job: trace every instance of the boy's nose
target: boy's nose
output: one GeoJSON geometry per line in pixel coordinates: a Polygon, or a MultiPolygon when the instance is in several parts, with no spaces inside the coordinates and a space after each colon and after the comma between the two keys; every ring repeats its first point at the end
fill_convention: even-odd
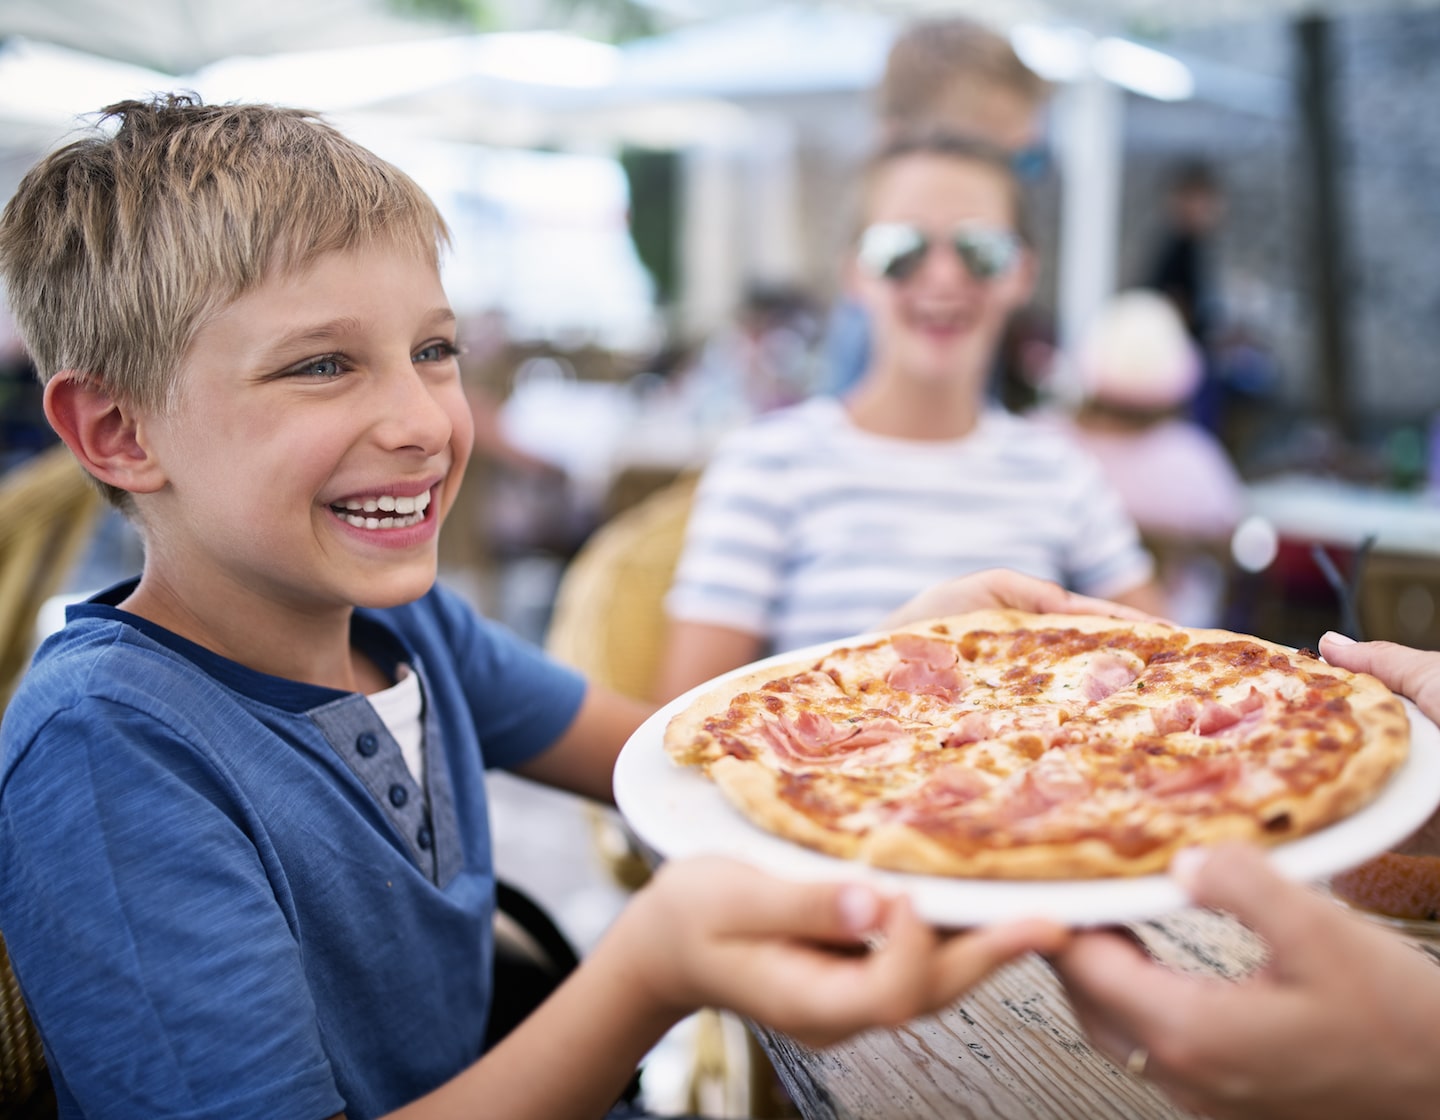
{"type": "Polygon", "coordinates": [[[388,390],[381,401],[382,413],[379,423],[385,445],[395,448],[414,447],[429,455],[436,454],[446,446],[450,439],[453,427],[450,416],[439,398],[440,384],[423,376],[408,360],[403,367],[398,367],[384,377],[388,390]]]}

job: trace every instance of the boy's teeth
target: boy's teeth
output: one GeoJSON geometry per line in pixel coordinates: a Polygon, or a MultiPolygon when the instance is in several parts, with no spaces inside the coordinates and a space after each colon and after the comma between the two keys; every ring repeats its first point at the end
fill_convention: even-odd
{"type": "Polygon", "coordinates": [[[431,503],[431,494],[428,490],[416,496],[396,497],[388,495],[363,499],[348,499],[342,503],[336,503],[333,507],[343,520],[355,527],[373,530],[410,527],[422,521],[426,510],[431,503]],[[383,512],[394,516],[377,517],[373,515],[383,512]]]}

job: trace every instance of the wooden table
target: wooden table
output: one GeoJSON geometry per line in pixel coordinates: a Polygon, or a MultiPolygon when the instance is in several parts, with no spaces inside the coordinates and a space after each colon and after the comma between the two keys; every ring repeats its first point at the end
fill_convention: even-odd
{"type": "MultiPolygon", "coordinates": [[[[822,1051],[812,1051],[779,1034],[755,1027],[760,1042],[805,1120],[1154,1120],[1192,1115],[1169,1105],[1155,1088],[1121,1069],[1088,1043],[1070,1009],[1057,978],[1040,959],[1031,955],[997,972],[952,1009],[894,1030],[875,1031],[822,1051]]],[[[1131,927],[1158,959],[1178,969],[1234,978],[1250,971],[1264,960],[1263,944],[1231,918],[1193,908],[1131,927]]]]}

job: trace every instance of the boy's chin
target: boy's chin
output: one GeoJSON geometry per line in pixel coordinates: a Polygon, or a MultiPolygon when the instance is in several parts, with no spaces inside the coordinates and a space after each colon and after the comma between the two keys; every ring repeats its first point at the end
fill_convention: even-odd
{"type": "Polygon", "coordinates": [[[420,599],[434,587],[437,577],[437,567],[432,564],[427,571],[418,569],[393,578],[373,581],[355,601],[354,606],[372,609],[383,609],[402,606],[420,599]]]}

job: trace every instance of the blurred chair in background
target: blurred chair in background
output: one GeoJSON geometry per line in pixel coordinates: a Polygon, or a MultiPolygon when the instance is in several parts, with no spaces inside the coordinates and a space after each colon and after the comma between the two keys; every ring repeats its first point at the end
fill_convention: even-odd
{"type": "Polygon", "coordinates": [[[45,601],[58,591],[93,530],[100,507],[100,497],[63,444],[54,446],[0,476],[0,706],[8,700],[33,651],[36,620],[45,601]]]}
{"type": "Polygon", "coordinates": [[[53,1091],[46,1067],[41,1042],[25,1006],[2,941],[0,941],[0,1115],[12,1120],[50,1120],[58,1113],[53,1091]]]}
{"type": "MultiPolygon", "coordinates": [[[[657,678],[667,624],[662,601],[673,577],[697,476],[688,474],[620,513],[595,532],[568,565],[559,587],[546,642],[547,651],[560,660],[581,670],[590,680],[636,699],[651,700],[657,678]]],[[[613,814],[596,811],[596,840],[612,874],[623,887],[634,890],[648,878],[649,870],[613,814]]]]}
{"type": "MultiPolygon", "coordinates": [[[[33,651],[37,618],[44,601],[58,590],[93,528],[100,509],[100,497],[65,447],[56,445],[0,475],[0,710],[8,700],[33,651]]],[[[55,1104],[39,1038],[28,1015],[3,943],[0,939],[0,1114],[18,1120],[37,1120],[55,1115],[55,1104]]]]}
{"type": "MultiPolygon", "coordinates": [[[[697,476],[688,473],[625,509],[595,532],[570,562],[561,581],[546,642],[547,652],[582,671],[594,682],[639,699],[652,699],[668,625],[662,603],[678,561],[697,476]]],[[[779,1090],[770,1065],[749,1034],[733,1017],[706,1011],[697,1018],[686,1110],[700,1115],[772,1118],[796,1115],[779,1090]]],[[[649,864],[615,813],[596,808],[592,815],[595,843],[611,875],[624,889],[637,890],[649,877],[649,864]]]]}
{"type": "Polygon", "coordinates": [[[1359,612],[1365,639],[1394,641],[1420,649],[1440,650],[1440,561],[1437,557],[1382,551],[1369,554],[1359,589],[1359,612]]]}

